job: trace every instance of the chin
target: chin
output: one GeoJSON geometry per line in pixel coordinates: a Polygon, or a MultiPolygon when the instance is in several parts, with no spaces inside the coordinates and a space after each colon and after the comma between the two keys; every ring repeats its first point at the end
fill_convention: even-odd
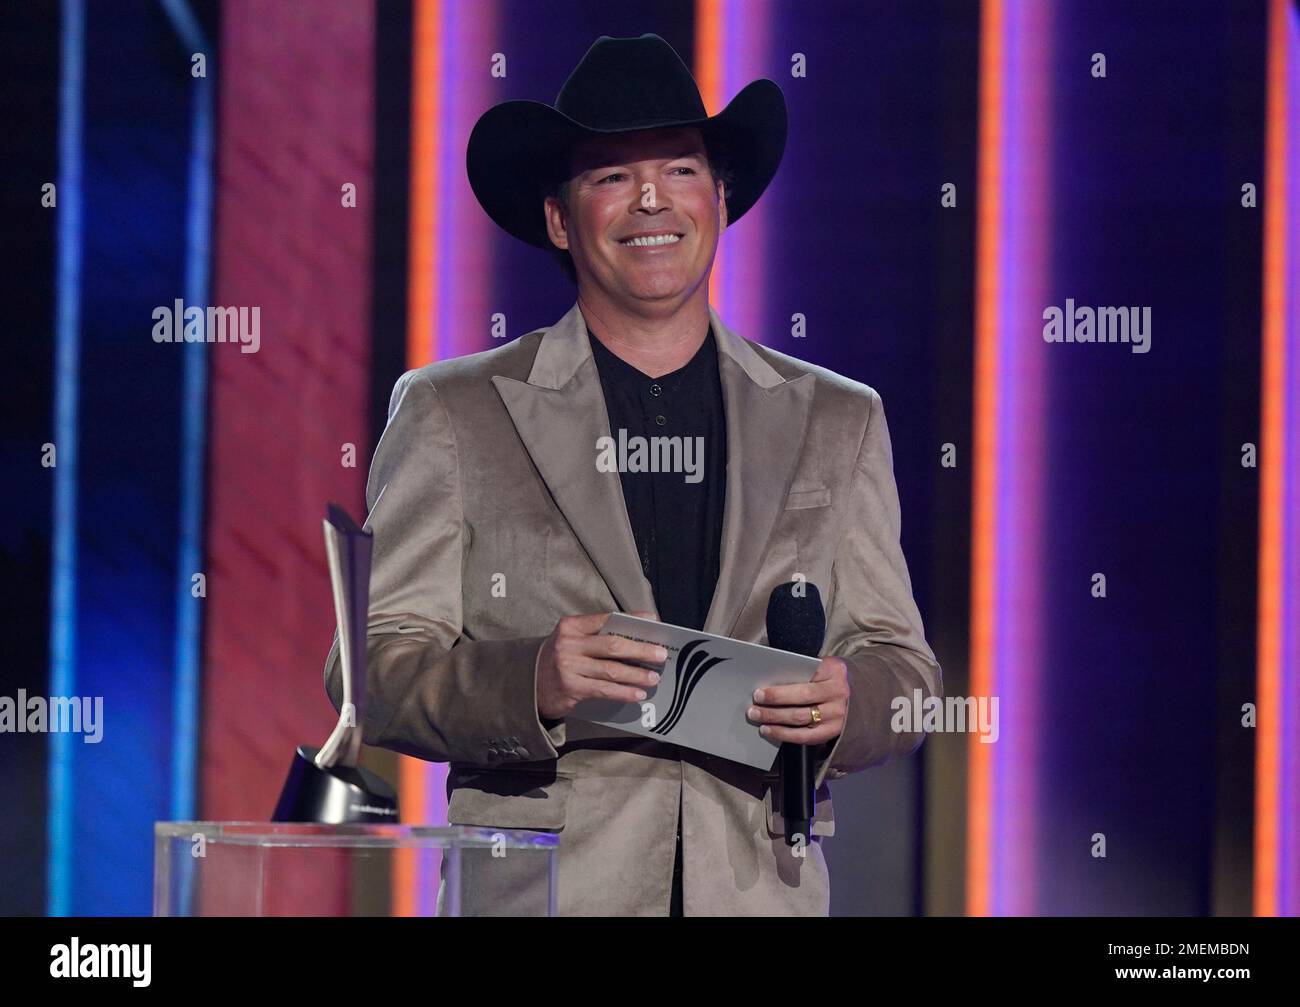
{"type": "Polygon", "coordinates": [[[678,281],[673,282],[649,283],[644,282],[631,285],[627,288],[631,295],[643,300],[660,300],[674,297],[682,293],[688,287],[685,283],[678,281]]]}
{"type": "Polygon", "coordinates": [[[686,289],[690,284],[691,279],[678,270],[666,270],[661,272],[642,272],[625,277],[625,287],[629,290],[648,296],[668,296],[686,289]]]}

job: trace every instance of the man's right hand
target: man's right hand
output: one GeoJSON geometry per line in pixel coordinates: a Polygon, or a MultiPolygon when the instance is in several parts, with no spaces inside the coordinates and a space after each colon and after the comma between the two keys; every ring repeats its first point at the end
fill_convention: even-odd
{"type": "MultiPolygon", "coordinates": [[[[541,717],[554,720],[563,719],[579,701],[595,698],[628,703],[644,701],[647,695],[644,689],[658,683],[660,675],[629,662],[643,662],[663,665],[668,652],[659,645],[633,641],[618,636],[598,634],[611,613],[564,616],[543,644],[538,658],[536,691],[538,712],[541,717]]],[[[656,618],[653,613],[635,612],[630,614],[646,618],[656,618]]]]}

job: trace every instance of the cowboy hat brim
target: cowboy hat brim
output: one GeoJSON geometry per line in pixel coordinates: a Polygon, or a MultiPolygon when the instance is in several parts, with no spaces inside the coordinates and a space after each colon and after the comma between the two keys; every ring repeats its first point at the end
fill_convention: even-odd
{"type": "Polygon", "coordinates": [[[727,206],[729,224],[733,223],[753,206],[774,177],[785,148],[788,124],[785,98],[776,82],[764,78],[749,83],[718,115],[695,119],[649,120],[624,125],[614,130],[585,127],[548,104],[527,100],[508,101],[490,108],[477,122],[467,143],[467,171],[472,191],[493,221],[513,236],[539,248],[551,249],[542,200],[568,173],[568,157],[575,144],[587,138],[654,128],[698,127],[710,150],[723,150],[735,176],[727,206]]]}

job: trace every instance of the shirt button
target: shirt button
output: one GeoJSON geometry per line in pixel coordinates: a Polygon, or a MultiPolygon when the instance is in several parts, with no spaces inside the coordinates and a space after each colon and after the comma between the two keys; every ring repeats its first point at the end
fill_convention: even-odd
{"type": "Polygon", "coordinates": [[[661,427],[665,425],[667,421],[665,415],[660,414],[655,417],[655,421],[657,425],[661,427]]]}
{"type": "Polygon", "coordinates": [[[657,383],[652,383],[649,388],[650,395],[657,397],[661,395],[662,391],[662,387],[657,383]]]}

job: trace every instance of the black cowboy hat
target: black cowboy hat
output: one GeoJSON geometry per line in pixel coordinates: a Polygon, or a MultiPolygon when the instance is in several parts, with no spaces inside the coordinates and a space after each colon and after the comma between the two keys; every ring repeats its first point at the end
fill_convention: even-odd
{"type": "Polygon", "coordinates": [[[550,250],[542,201],[568,174],[568,159],[574,145],[585,138],[662,127],[697,127],[712,157],[723,153],[735,176],[727,202],[728,224],[737,220],[754,205],[775,174],[785,149],[788,115],[783,94],[776,82],[765,78],[751,82],[717,115],[708,117],[694,78],[673,48],[659,36],[648,32],[637,38],[598,37],[561,88],[553,106],[530,100],[511,100],[492,107],[479,118],[468,140],[467,171],[473,192],[490,217],[507,232],[532,245],[550,250]]]}

